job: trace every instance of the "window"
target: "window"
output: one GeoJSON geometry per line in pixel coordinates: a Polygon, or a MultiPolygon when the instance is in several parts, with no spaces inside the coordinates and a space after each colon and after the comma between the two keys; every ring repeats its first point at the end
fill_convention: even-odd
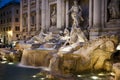
{"type": "Polygon", "coordinates": [[[17,39],[19,36],[19,34],[16,34],[17,39]]]}
{"type": "Polygon", "coordinates": [[[28,2],[26,1],[28,0],[24,0],[24,3],[28,2]]]}
{"type": "Polygon", "coordinates": [[[17,8],[16,13],[17,14],[19,14],[19,10],[17,8]]]}
{"type": "Polygon", "coordinates": [[[1,16],[2,18],[2,14],[1,12],[1,16]]]}
{"type": "Polygon", "coordinates": [[[7,29],[3,28],[3,32],[4,31],[7,29]]]}
{"type": "Polygon", "coordinates": [[[3,28],[1,28],[1,31],[3,31],[3,28]]]}
{"type": "Polygon", "coordinates": [[[2,21],[1,19],[1,23],[2,25],[2,21]]]}
{"type": "Polygon", "coordinates": [[[23,19],[23,26],[25,27],[27,24],[27,18],[25,16],[23,19]]]}
{"type": "Polygon", "coordinates": [[[9,22],[8,18],[7,20],[7,24],[9,22]]]}
{"type": "Polygon", "coordinates": [[[5,12],[3,14],[5,17],[5,12]]]}
{"type": "Polygon", "coordinates": [[[4,18],[4,22],[5,24],[5,20],[4,18]]]}
{"type": "Polygon", "coordinates": [[[31,25],[34,25],[35,23],[35,16],[31,16],[31,25]]]}
{"type": "Polygon", "coordinates": [[[8,28],[9,32],[11,29],[10,25],[8,28]]]}
{"type": "Polygon", "coordinates": [[[19,22],[19,19],[17,18],[15,18],[15,22],[19,22]]]}
{"type": "Polygon", "coordinates": [[[7,14],[8,16],[8,11],[7,14]]]}
{"type": "Polygon", "coordinates": [[[11,22],[11,18],[9,18],[9,22],[11,22]]]}
{"type": "Polygon", "coordinates": [[[8,27],[6,27],[6,31],[8,31],[8,27]]]}
{"type": "Polygon", "coordinates": [[[11,11],[9,11],[9,14],[11,14],[11,11]]]}
{"type": "Polygon", "coordinates": [[[16,26],[15,29],[15,31],[20,31],[20,27],[18,26],[16,26]]]}

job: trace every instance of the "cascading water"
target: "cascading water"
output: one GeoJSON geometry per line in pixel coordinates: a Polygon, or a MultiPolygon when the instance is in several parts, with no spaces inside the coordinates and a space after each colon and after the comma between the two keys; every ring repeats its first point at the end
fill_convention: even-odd
{"type": "Polygon", "coordinates": [[[21,63],[22,65],[31,66],[36,66],[34,67],[43,66],[48,67],[49,65],[50,60],[52,57],[53,53],[57,52],[54,50],[46,50],[36,49],[34,50],[26,49],[23,51],[22,60],[21,58],[21,63]]]}

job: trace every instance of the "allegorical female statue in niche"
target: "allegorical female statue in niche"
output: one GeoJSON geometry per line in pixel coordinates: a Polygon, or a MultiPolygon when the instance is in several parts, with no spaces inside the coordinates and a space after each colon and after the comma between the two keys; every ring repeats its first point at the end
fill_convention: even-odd
{"type": "Polygon", "coordinates": [[[116,19],[120,18],[120,0],[111,0],[108,6],[108,8],[110,15],[111,20],[112,19],[116,19]]]}
{"type": "Polygon", "coordinates": [[[74,0],[74,4],[71,8],[68,13],[72,12],[71,13],[71,16],[73,20],[73,25],[72,26],[78,27],[80,22],[80,21],[84,21],[83,17],[82,16],[82,9],[80,5],[78,5],[76,0],[74,0]]]}
{"type": "Polygon", "coordinates": [[[56,25],[56,20],[57,22],[56,17],[56,7],[54,5],[51,13],[51,25],[54,26],[56,25]]]}

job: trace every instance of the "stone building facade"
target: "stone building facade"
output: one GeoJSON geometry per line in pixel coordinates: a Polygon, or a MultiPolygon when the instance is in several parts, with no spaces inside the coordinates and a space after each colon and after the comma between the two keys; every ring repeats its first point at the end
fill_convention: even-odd
{"type": "MultiPolygon", "coordinates": [[[[21,20],[20,22],[21,26],[20,29],[23,34],[23,36],[24,38],[30,35],[30,36],[34,36],[36,32],[40,32],[41,29],[48,30],[53,27],[58,29],[71,28],[72,26],[73,21],[69,13],[70,8],[72,7],[73,3],[74,0],[21,0],[21,17],[20,15],[21,20]]],[[[120,1],[118,0],[76,0],[79,6],[80,5],[82,9],[82,16],[84,20],[79,25],[81,26],[79,26],[82,30],[83,32],[87,32],[87,36],[89,36],[89,39],[94,39],[98,37],[99,36],[107,34],[119,34],[120,32],[120,21],[119,23],[120,17],[120,8],[119,10],[120,5],[120,1]],[[110,7],[114,8],[115,7],[118,9],[116,10],[110,10],[110,7]],[[110,4],[113,3],[115,4],[110,4]],[[119,6],[116,6],[117,5],[119,6]]]]}
{"type": "Polygon", "coordinates": [[[12,1],[10,2],[4,6],[0,8],[0,41],[1,41],[6,44],[10,42],[15,40],[19,40],[20,36],[20,4],[18,2],[12,1]]]}

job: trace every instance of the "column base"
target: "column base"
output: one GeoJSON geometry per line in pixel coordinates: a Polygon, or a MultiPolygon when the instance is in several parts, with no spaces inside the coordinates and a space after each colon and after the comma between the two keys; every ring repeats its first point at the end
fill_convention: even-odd
{"type": "Polygon", "coordinates": [[[91,30],[90,28],[89,38],[90,40],[94,40],[99,37],[99,29],[97,28],[92,28],[91,30]]]}

